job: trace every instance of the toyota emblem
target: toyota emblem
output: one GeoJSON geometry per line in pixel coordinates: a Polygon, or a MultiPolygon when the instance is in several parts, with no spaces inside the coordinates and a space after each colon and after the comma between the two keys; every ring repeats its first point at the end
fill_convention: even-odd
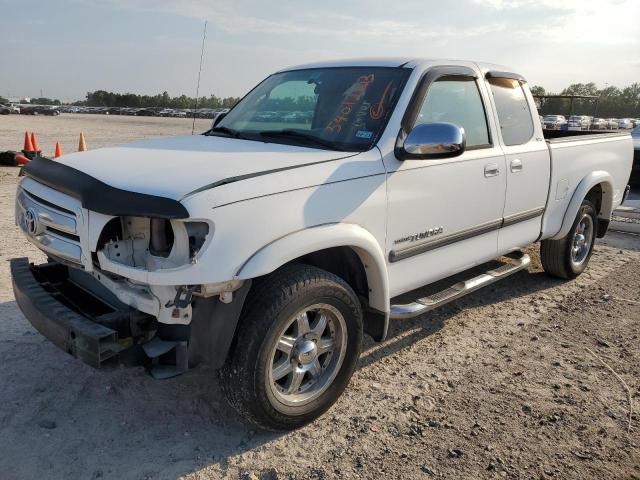
{"type": "Polygon", "coordinates": [[[24,225],[27,232],[31,235],[37,235],[39,226],[38,223],[38,216],[34,209],[30,208],[25,212],[24,217],[24,225]]]}

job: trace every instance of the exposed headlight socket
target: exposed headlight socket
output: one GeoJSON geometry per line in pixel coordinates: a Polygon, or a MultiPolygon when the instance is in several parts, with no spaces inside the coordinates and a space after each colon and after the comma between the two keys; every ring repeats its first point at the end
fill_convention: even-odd
{"type": "Polygon", "coordinates": [[[165,258],[169,256],[174,242],[174,233],[170,221],[166,219],[156,218],[150,218],[150,232],[149,251],[152,255],[165,258]]]}
{"type": "Polygon", "coordinates": [[[185,227],[187,232],[189,243],[189,253],[192,263],[196,263],[196,256],[204,244],[207,236],[209,233],[209,225],[204,222],[185,222],[185,227]]]}

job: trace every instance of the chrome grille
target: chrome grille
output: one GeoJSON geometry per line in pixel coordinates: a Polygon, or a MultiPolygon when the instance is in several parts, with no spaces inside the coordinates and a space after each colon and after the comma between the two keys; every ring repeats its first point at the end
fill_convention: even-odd
{"type": "MultiPolygon", "coordinates": [[[[58,205],[50,199],[35,194],[25,188],[24,183],[18,187],[16,201],[16,222],[29,240],[46,253],[63,260],[82,265],[82,252],[77,215],[70,209],[58,205]]],[[[40,187],[46,193],[48,187],[40,187]]],[[[63,195],[55,191],[58,196],[63,195]]]]}

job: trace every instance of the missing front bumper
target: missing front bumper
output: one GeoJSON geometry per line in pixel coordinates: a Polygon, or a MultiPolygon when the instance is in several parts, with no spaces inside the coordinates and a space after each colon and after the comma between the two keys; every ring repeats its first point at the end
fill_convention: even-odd
{"type": "Polygon", "coordinates": [[[150,337],[155,328],[155,319],[123,304],[116,299],[101,295],[104,288],[95,279],[81,271],[70,272],[70,268],[54,262],[36,266],[29,263],[27,258],[11,259],[11,271],[16,302],[30,323],[42,334],[61,349],[95,368],[99,368],[107,362],[115,359],[131,347],[150,337]]]}

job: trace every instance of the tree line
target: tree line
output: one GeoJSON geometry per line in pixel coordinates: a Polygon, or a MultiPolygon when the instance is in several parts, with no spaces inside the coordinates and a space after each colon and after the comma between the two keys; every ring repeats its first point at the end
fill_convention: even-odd
{"type": "MultiPolygon", "coordinates": [[[[640,83],[637,82],[622,88],[611,86],[599,89],[594,82],[572,84],[561,91],[559,95],[587,95],[597,98],[587,99],[574,99],[572,110],[570,99],[539,98],[539,111],[541,115],[552,114],[570,114],[622,118],[627,117],[636,118],[640,117],[640,83]]],[[[86,100],[72,102],[73,105],[104,107],[156,107],[186,109],[193,108],[196,103],[195,98],[184,95],[172,97],[166,92],[155,95],[142,95],[131,93],[121,94],[102,90],[86,93],[86,100]]],[[[274,110],[306,110],[309,103],[313,103],[313,98],[270,99],[274,110]]],[[[219,97],[211,95],[199,98],[197,103],[199,108],[230,108],[239,101],[239,97],[219,97]]],[[[63,104],[60,100],[47,98],[32,98],[30,103],[44,105],[59,105],[63,104]]],[[[554,95],[541,86],[534,86],[530,88],[534,96],[554,95]]],[[[0,97],[0,103],[9,103],[6,99],[0,97]]]]}
{"type": "MultiPolygon", "coordinates": [[[[73,102],[74,105],[105,107],[130,107],[134,108],[157,107],[183,109],[195,108],[196,103],[196,99],[185,95],[171,97],[166,91],[160,94],[154,95],[141,95],[130,93],[122,94],[101,90],[86,93],[86,99],[83,101],[73,102]]],[[[198,108],[230,108],[238,102],[239,98],[235,97],[227,97],[223,98],[211,95],[208,97],[200,97],[197,102],[198,108]]]]}
{"type": "MultiPolygon", "coordinates": [[[[573,99],[573,111],[571,111],[571,99],[540,98],[539,111],[540,115],[555,114],[565,114],[588,115],[596,117],[612,118],[640,118],[640,83],[637,82],[623,88],[608,86],[600,90],[594,82],[573,84],[561,91],[559,95],[586,95],[596,98],[586,99],[573,99]]],[[[553,95],[540,86],[534,86],[530,89],[534,95],[553,95]]]]}
{"type": "MultiPolygon", "coordinates": [[[[56,99],[52,99],[45,97],[40,97],[36,98],[30,98],[28,102],[26,99],[21,99],[19,103],[30,103],[36,105],[61,105],[63,104],[60,100],[56,99]]],[[[0,97],[0,104],[9,104],[10,102],[9,100],[1,96],[0,97]]]]}
{"type": "Polygon", "coordinates": [[[265,111],[287,111],[291,112],[298,111],[314,111],[316,102],[313,96],[300,96],[298,97],[292,97],[270,98],[265,101],[261,109],[265,111]]]}

